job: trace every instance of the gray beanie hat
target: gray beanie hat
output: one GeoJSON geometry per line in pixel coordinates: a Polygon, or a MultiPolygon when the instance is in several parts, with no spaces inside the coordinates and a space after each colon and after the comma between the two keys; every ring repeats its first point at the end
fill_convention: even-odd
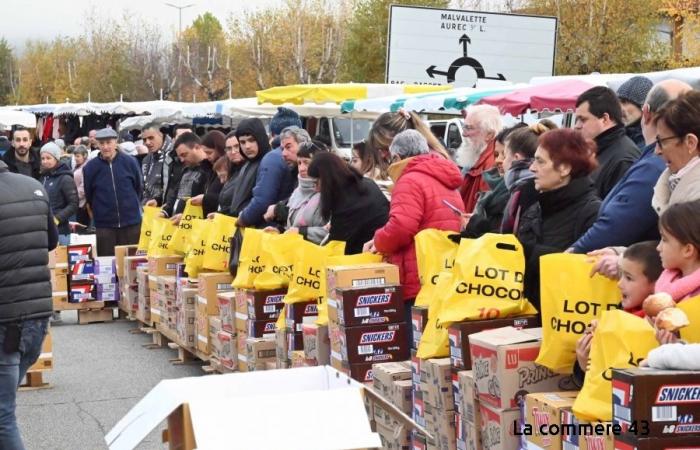
{"type": "Polygon", "coordinates": [[[427,154],[429,151],[429,147],[426,139],[421,133],[413,129],[408,129],[397,134],[394,138],[390,146],[390,150],[391,154],[396,155],[403,159],[423,154],[427,154]]]}
{"type": "Polygon", "coordinates": [[[52,142],[49,142],[41,147],[40,152],[40,154],[47,153],[54,157],[57,161],[60,161],[61,153],[59,146],[52,142]]]}
{"type": "Polygon", "coordinates": [[[635,104],[641,109],[645,102],[647,95],[653,86],[653,82],[649,78],[642,76],[634,76],[626,81],[618,88],[617,93],[618,98],[635,104]]]}

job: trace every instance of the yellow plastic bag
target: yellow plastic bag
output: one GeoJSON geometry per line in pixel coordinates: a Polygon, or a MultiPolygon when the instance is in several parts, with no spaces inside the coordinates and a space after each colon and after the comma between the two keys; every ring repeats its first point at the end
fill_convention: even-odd
{"type": "Polygon", "coordinates": [[[324,246],[320,246],[305,240],[299,243],[298,250],[293,265],[293,273],[284,302],[288,304],[303,302],[316,299],[325,296],[325,269],[327,264],[326,260],[328,256],[338,256],[344,254],[345,242],[333,241],[324,246]]]}
{"type": "Polygon", "coordinates": [[[700,343],[700,296],[696,296],[682,301],[676,306],[685,312],[689,319],[690,325],[680,329],[680,335],[682,339],[689,343],[700,343]]]}
{"type": "Polygon", "coordinates": [[[627,368],[638,365],[647,356],[648,352],[659,345],[653,327],[644,319],[620,310],[604,312],[593,335],[589,360],[589,369],[586,374],[584,385],[573,406],[573,410],[576,416],[584,420],[592,421],[596,420],[605,422],[612,420],[612,368],[627,368]]]}
{"type": "Polygon", "coordinates": [[[287,287],[292,276],[294,258],[298,247],[304,236],[297,233],[274,234],[266,233],[267,237],[261,244],[260,249],[261,263],[264,267],[264,271],[254,278],[254,288],[260,290],[271,290],[287,287]]]}
{"type": "Polygon", "coordinates": [[[590,273],[593,264],[585,261],[589,258],[585,255],[559,253],[546,255],[540,258],[541,296],[541,305],[543,336],[542,345],[536,362],[558,373],[571,374],[576,357],[576,343],[592,320],[600,318],[604,311],[619,309],[621,294],[615,281],[597,274],[591,278],[590,273]]]}
{"type": "Polygon", "coordinates": [[[429,306],[437,293],[435,289],[440,272],[452,270],[459,245],[448,238],[454,232],[431,229],[427,229],[418,233],[415,237],[415,243],[417,263],[421,288],[416,298],[415,303],[416,306],[429,306]]]}
{"type": "Polygon", "coordinates": [[[153,222],[151,237],[147,254],[149,257],[154,256],[169,256],[177,254],[172,247],[172,238],[176,227],[169,219],[161,218],[156,218],[153,222]]]}
{"type": "Polygon", "coordinates": [[[261,230],[246,227],[243,231],[243,238],[242,243],[236,276],[233,281],[232,285],[234,288],[251,289],[255,288],[254,284],[256,277],[264,271],[265,267],[261,260],[261,250],[264,242],[268,240],[272,235],[261,230]]]}
{"type": "Polygon", "coordinates": [[[359,253],[361,254],[330,256],[328,257],[323,272],[321,287],[323,294],[319,299],[318,310],[318,317],[316,324],[320,326],[327,325],[328,321],[327,299],[328,295],[326,284],[326,272],[328,267],[337,266],[348,266],[382,262],[383,258],[381,254],[363,253],[359,253]]]}
{"type": "MultiPolygon", "coordinates": [[[[417,356],[422,359],[440,358],[449,356],[449,339],[447,327],[438,320],[443,304],[444,295],[437,295],[434,296],[428,309],[428,320],[420,340],[417,352],[417,356]]],[[[435,293],[446,292],[451,288],[453,280],[453,274],[449,271],[444,271],[439,273],[435,287],[435,293]]]]}
{"type": "Polygon", "coordinates": [[[212,222],[208,220],[200,219],[194,219],[192,223],[192,229],[190,234],[188,237],[188,246],[189,248],[185,256],[184,261],[186,265],[185,270],[190,278],[197,277],[201,268],[209,229],[212,222]]]}
{"type": "Polygon", "coordinates": [[[512,235],[486,234],[475,240],[462,239],[456,254],[452,283],[448,290],[436,289],[437,292],[447,292],[438,318],[439,322],[446,326],[452,323],[467,320],[493,319],[520,315],[527,311],[534,311],[532,305],[525,299],[523,291],[523,279],[525,264],[522,246],[516,237],[512,235]]]}
{"type": "Polygon", "coordinates": [[[173,235],[172,244],[173,249],[177,252],[183,254],[187,252],[189,244],[188,236],[192,233],[192,222],[196,219],[203,219],[203,211],[202,206],[196,206],[191,204],[188,198],[179,223],[173,235]]]}
{"type": "Polygon", "coordinates": [[[151,235],[153,223],[154,219],[160,217],[160,208],[153,206],[146,206],[144,208],[142,220],[141,225],[140,236],[138,244],[138,250],[144,251],[148,251],[151,235]]]}
{"type": "Polygon", "coordinates": [[[224,215],[225,214],[216,213],[211,223],[202,263],[202,268],[213,270],[219,272],[224,272],[228,270],[228,266],[230,254],[230,245],[232,237],[236,229],[236,218],[224,215]]]}

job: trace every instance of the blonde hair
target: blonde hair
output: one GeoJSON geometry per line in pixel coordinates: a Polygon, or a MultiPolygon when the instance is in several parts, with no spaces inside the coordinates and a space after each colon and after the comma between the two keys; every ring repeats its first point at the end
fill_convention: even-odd
{"type": "Polygon", "coordinates": [[[369,133],[366,144],[371,148],[377,151],[384,150],[388,151],[395,136],[399,133],[408,129],[413,129],[419,132],[426,140],[430,149],[439,153],[446,158],[449,158],[448,154],[441,142],[434,136],[429,127],[415,112],[400,111],[395,113],[384,113],[376,119],[369,133]]]}

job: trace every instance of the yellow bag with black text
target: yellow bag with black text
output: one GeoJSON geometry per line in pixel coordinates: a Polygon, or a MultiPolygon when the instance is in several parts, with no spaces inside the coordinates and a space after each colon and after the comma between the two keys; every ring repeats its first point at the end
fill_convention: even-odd
{"type": "Polygon", "coordinates": [[[212,222],[210,220],[200,219],[194,219],[192,223],[192,230],[188,237],[188,245],[189,249],[184,258],[186,272],[190,278],[197,277],[202,267],[202,263],[210,226],[212,222]]]}
{"type": "Polygon", "coordinates": [[[415,300],[415,306],[429,306],[434,298],[436,293],[435,289],[440,272],[445,271],[450,271],[454,264],[455,258],[459,245],[447,237],[455,232],[433,229],[427,229],[419,232],[415,237],[415,244],[417,264],[421,288],[415,300]]]}
{"type": "Polygon", "coordinates": [[[680,329],[680,337],[688,343],[700,343],[700,296],[695,297],[683,300],[677,304],[677,307],[685,312],[689,320],[690,324],[686,327],[680,329]]]}
{"type": "Polygon", "coordinates": [[[445,326],[459,321],[491,319],[530,314],[537,314],[536,310],[524,296],[523,283],[525,264],[522,245],[514,235],[502,235],[489,233],[475,240],[462,239],[456,254],[452,284],[448,290],[438,292],[447,292],[438,319],[445,326]]]}
{"type": "Polygon", "coordinates": [[[659,346],[654,328],[644,319],[620,310],[604,312],[593,335],[589,359],[589,366],[583,387],[573,406],[573,410],[576,416],[584,420],[591,421],[597,420],[603,422],[612,421],[612,368],[620,369],[638,366],[641,361],[645,359],[649,351],[659,346]]]}
{"type": "Polygon", "coordinates": [[[172,237],[176,227],[169,219],[161,218],[156,218],[153,222],[151,237],[147,254],[148,257],[157,256],[172,256],[178,254],[172,247],[172,237]]]}
{"type": "Polygon", "coordinates": [[[326,273],[328,267],[339,266],[348,266],[375,263],[382,262],[383,258],[381,254],[365,253],[359,253],[361,254],[329,256],[324,267],[322,278],[321,289],[323,293],[321,297],[319,297],[317,325],[322,326],[328,324],[328,320],[327,297],[328,295],[326,282],[327,278],[326,273]]]}
{"type": "Polygon", "coordinates": [[[451,286],[453,281],[453,273],[450,271],[441,271],[438,275],[435,287],[436,294],[433,298],[428,309],[428,320],[421,336],[417,352],[417,357],[421,359],[441,358],[450,356],[449,347],[449,337],[447,327],[438,320],[446,295],[439,295],[440,292],[447,293],[451,286]]]}
{"type": "Polygon", "coordinates": [[[285,304],[291,304],[313,300],[325,296],[325,273],[326,261],[329,256],[334,256],[343,255],[345,250],[345,242],[335,241],[330,241],[324,246],[320,246],[308,241],[300,241],[293,265],[293,273],[289,285],[287,294],[284,299],[285,304]]]}
{"type": "Polygon", "coordinates": [[[288,286],[293,273],[293,264],[297,248],[304,237],[297,233],[291,233],[277,234],[265,233],[267,237],[265,238],[260,247],[261,263],[265,269],[254,280],[254,288],[260,290],[271,290],[283,288],[288,286]]]}
{"type": "Polygon", "coordinates": [[[228,266],[230,254],[230,243],[233,235],[236,229],[236,218],[221,214],[215,213],[210,228],[202,264],[203,268],[219,272],[224,272],[228,270],[228,266]]]}
{"type": "Polygon", "coordinates": [[[250,289],[255,288],[254,282],[258,275],[263,272],[265,267],[261,260],[262,246],[272,235],[261,230],[253,228],[243,228],[243,236],[238,265],[235,277],[232,284],[233,288],[250,289]]]}
{"type": "Polygon", "coordinates": [[[202,206],[196,206],[191,204],[188,198],[180,220],[173,235],[172,242],[172,248],[177,252],[183,254],[187,252],[189,244],[188,236],[192,233],[192,223],[194,219],[203,219],[203,211],[202,206]]]}
{"type": "Polygon", "coordinates": [[[160,217],[160,208],[153,206],[144,207],[141,225],[139,242],[138,243],[138,250],[144,251],[148,252],[152,232],[153,222],[155,219],[160,217]]]}
{"type": "Polygon", "coordinates": [[[576,357],[576,344],[592,320],[599,319],[604,311],[618,309],[621,297],[617,282],[598,274],[590,277],[593,263],[587,262],[588,256],[578,254],[558,253],[541,256],[540,260],[541,312],[543,336],[542,343],[536,363],[546,367],[557,373],[571,374],[576,357]]]}

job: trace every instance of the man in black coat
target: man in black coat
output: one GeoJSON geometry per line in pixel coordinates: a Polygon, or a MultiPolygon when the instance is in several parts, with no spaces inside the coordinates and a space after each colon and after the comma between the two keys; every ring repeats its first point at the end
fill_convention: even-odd
{"type": "Polygon", "coordinates": [[[17,425],[15,413],[17,388],[29,368],[39,357],[43,340],[47,332],[48,322],[52,312],[52,291],[48,266],[48,252],[57,246],[58,235],[51,213],[48,195],[40,183],[26,176],[10,173],[5,162],[0,162],[0,212],[3,224],[0,234],[0,343],[2,350],[0,354],[0,449],[24,449],[17,425]]]}
{"type": "Polygon", "coordinates": [[[610,191],[624,175],[628,169],[640,156],[640,150],[632,140],[627,136],[622,120],[622,110],[619,100],[614,91],[606,87],[596,86],[582,93],[577,100],[575,115],[575,129],[581,132],[585,138],[594,140],[597,145],[597,157],[598,167],[591,175],[599,197],[603,200],[610,191]]]}
{"type": "Polygon", "coordinates": [[[31,147],[32,142],[32,138],[29,130],[22,127],[16,129],[13,133],[12,148],[3,154],[3,160],[10,172],[17,173],[31,177],[38,180],[40,176],[40,157],[38,151],[31,147]]]}

